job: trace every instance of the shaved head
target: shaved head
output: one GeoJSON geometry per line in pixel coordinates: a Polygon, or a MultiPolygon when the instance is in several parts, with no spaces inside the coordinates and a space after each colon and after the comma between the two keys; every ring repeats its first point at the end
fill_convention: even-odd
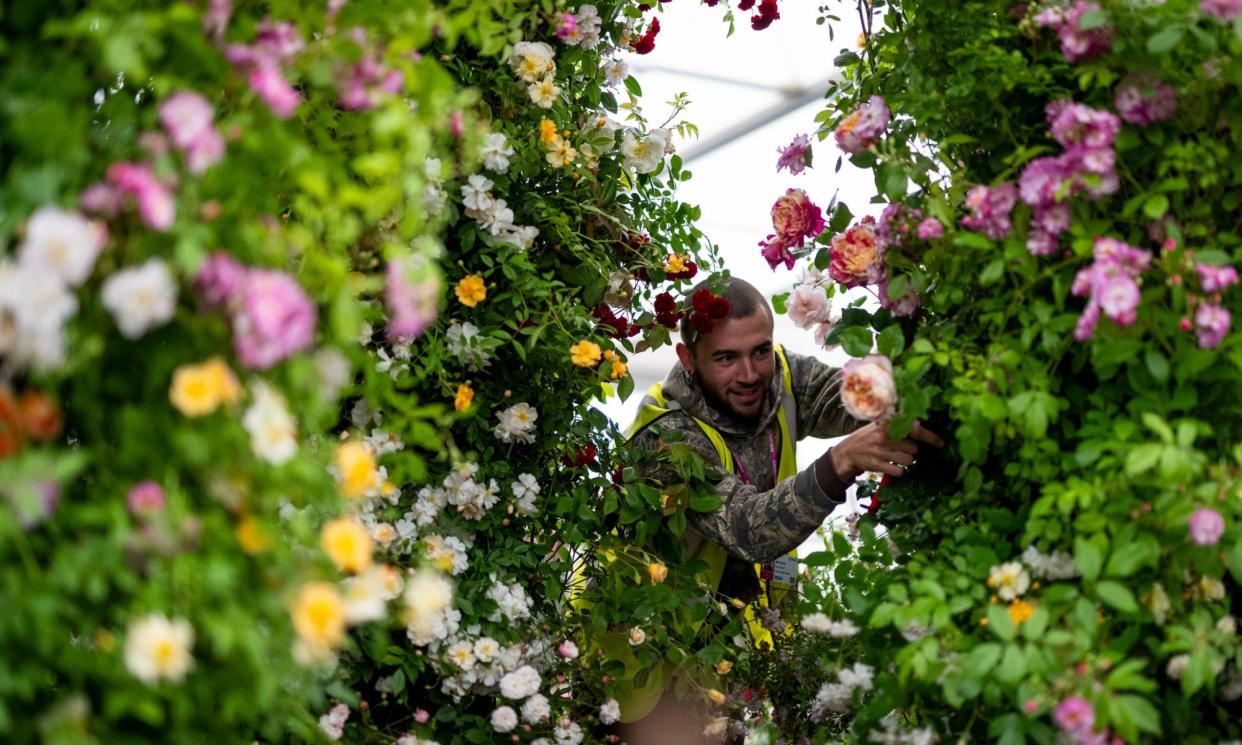
{"type": "MultiPolygon", "coordinates": [[[[735,277],[706,279],[693,287],[690,294],[705,289],[716,291],[728,301],[730,306],[729,319],[747,318],[759,312],[765,313],[770,322],[774,322],[774,317],[768,300],[754,286],[742,279],[735,277]]],[[[691,328],[688,314],[680,320],[680,335],[683,343],[693,351],[700,340],[701,334],[691,328]]]]}

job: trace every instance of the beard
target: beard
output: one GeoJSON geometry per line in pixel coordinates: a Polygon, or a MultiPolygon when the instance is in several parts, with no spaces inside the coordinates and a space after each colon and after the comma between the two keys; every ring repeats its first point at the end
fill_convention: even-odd
{"type": "Polygon", "coordinates": [[[724,413],[739,423],[747,427],[752,427],[758,424],[767,408],[766,399],[761,407],[753,414],[747,414],[737,411],[727,400],[721,391],[711,388],[696,370],[691,376],[701,391],[708,406],[716,411],[724,413]]]}

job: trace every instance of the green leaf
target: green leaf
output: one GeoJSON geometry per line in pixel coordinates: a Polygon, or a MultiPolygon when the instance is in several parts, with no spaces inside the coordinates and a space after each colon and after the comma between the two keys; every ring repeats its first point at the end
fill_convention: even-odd
{"type": "Polygon", "coordinates": [[[1154,54],[1162,54],[1171,50],[1177,46],[1185,32],[1185,27],[1174,25],[1165,28],[1150,37],[1147,42],[1147,50],[1154,54]]]}
{"type": "Polygon", "coordinates": [[[1004,259],[995,259],[986,266],[979,275],[979,282],[981,286],[988,286],[993,284],[1002,278],[1004,274],[1005,264],[1004,259]]]}
{"type": "MultiPolygon", "coordinates": [[[[1158,710],[1146,699],[1136,695],[1127,694],[1116,697],[1115,706],[1133,725],[1137,730],[1160,736],[1162,732],[1158,710]]],[[[1128,741],[1134,741],[1138,738],[1130,737],[1128,741]]]]}
{"type": "Polygon", "coordinates": [[[962,663],[962,672],[972,678],[980,679],[993,669],[1002,656],[1002,648],[1000,644],[993,642],[987,642],[977,645],[966,657],[962,663]]]}
{"type": "Polygon", "coordinates": [[[1099,582],[1096,589],[1097,594],[1100,599],[1117,610],[1124,613],[1133,613],[1138,611],[1138,605],[1131,591],[1122,584],[1111,580],[1099,582]]]}
{"type": "Polygon", "coordinates": [[[633,377],[627,374],[628,375],[623,375],[618,384],[618,395],[622,401],[627,400],[634,390],[635,384],[633,377]]]}
{"type": "Polygon", "coordinates": [[[1156,380],[1162,382],[1168,379],[1170,372],[1170,366],[1168,360],[1160,350],[1154,347],[1150,347],[1145,351],[1144,358],[1146,366],[1148,370],[1156,380]]]}
{"type": "Polygon", "coordinates": [[[716,510],[723,504],[723,500],[717,492],[711,489],[701,489],[692,494],[689,501],[690,508],[699,512],[710,512],[716,510]]]}
{"type": "Polygon", "coordinates": [[[787,307],[787,301],[790,294],[789,292],[772,295],[771,300],[774,311],[778,314],[784,315],[788,312],[787,307]]]}
{"type": "Polygon", "coordinates": [[[988,626],[996,636],[1005,641],[1011,641],[1014,639],[1016,630],[1007,610],[1002,604],[990,604],[987,611],[988,626]]]}
{"type": "Polygon", "coordinates": [[[853,357],[864,357],[871,353],[873,337],[870,331],[863,327],[855,326],[844,329],[838,337],[839,342],[846,353],[853,357]]]}
{"type": "Polygon", "coordinates": [[[1114,543],[1114,549],[1112,554],[1109,558],[1105,572],[1106,576],[1123,578],[1130,576],[1145,564],[1154,564],[1159,554],[1159,545],[1147,536],[1142,539],[1136,540],[1118,545],[1114,543]]]}
{"type": "Polygon", "coordinates": [[[1162,445],[1151,443],[1146,443],[1135,447],[1127,454],[1125,466],[1126,474],[1132,476],[1140,474],[1152,469],[1157,463],[1164,449],[1162,445]]]}
{"type": "Polygon", "coordinates": [[[1169,207],[1169,199],[1163,194],[1155,194],[1147,198],[1144,204],[1143,209],[1146,216],[1154,220],[1163,217],[1169,207]]]}
{"type": "Polygon", "coordinates": [[[903,333],[899,325],[894,324],[887,327],[878,335],[877,342],[877,347],[880,353],[892,359],[896,358],[903,350],[905,345],[905,341],[903,333]]]}
{"type": "Polygon", "coordinates": [[[1091,542],[1081,537],[1075,540],[1074,562],[1084,580],[1090,582],[1098,577],[1103,563],[1102,551],[1091,542]]]}
{"type": "Polygon", "coordinates": [[[642,97],[642,90],[640,85],[636,78],[628,75],[624,82],[625,87],[634,97],[642,97]]]}

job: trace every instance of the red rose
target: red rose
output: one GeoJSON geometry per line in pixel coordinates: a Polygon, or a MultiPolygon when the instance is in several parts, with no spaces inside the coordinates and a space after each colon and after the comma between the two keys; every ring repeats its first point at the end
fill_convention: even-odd
{"type": "Polygon", "coordinates": [[[824,229],[824,222],[820,208],[811,202],[805,191],[791,188],[773,204],[771,214],[776,234],[789,243],[795,243],[800,247],[805,239],[816,237],[824,229]]]}
{"type": "Polygon", "coordinates": [[[692,298],[692,304],[695,312],[702,313],[707,313],[715,296],[710,290],[704,288],[693,293],[692,298]]]}
{"type": "Polygon", "coordinates": [[[667,292],[663,292],[656,296],[654,306],[657,314],[668,314],[676,311],[676,303],[671,294],[667,292]]]}
{"type": "Polygon", "coordinates": [[[709,316],[714,319],[722,319],[727,318],[731,310],[730,302],[724,297],[717,296],[713,298],[709,310],[707,311],[709,316]]]}
{"type": "Polygon", "coordinates": [[[712,331],[714,327],[714,322],[711,317],[703,313],[695,312],[690,315],[690,325],[697,333],[708,333],[712,331]]]}

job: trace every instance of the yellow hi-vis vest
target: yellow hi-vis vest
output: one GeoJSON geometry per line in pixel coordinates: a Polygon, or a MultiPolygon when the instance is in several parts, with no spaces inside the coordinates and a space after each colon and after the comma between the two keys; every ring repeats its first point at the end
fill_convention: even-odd
{"type": "MultiPolygon", "coordinates": [[[[777,413],[779,432],[779,459],[775,482],[794,476],[797,472],[795,453],[796,412],[791,373],[783,348],[777,344],[774,349],[782,367],[782,398],[777,413]]],[[[766,642],[771,648],[774,644],[773,636],[760,623],[759,610],[778,606],[797,580],[788,571],[778,580],[771,565],[755,564],[754,568],[759,579],[760,591],[757,599],[744,608],[743,617],[756,646],[766,642]]],[[[622,713],[621,721],[627,723],[639,720],[651,712],[662,696],[665,686],[666,671],[657,665],[643,686],[621,685],[618,697],[622,713]]],[[[635,421],[627,431],[627,439],[631,439],[649,425],[669,413],[680,409],[678,403],[665,399],[660,382],[649,389],[641,404],[635,421]]],[[[728,556],[727,549],[705,538],[690,558],[708,564],[708,587],[714,591],[719,588],[728,556]]],[[[626,663],[626,680],[631,682],[639,666],[623,634],[601,641],[606,653],[612,658],[626,663]]],[[[715,448],[722,466],[729,473],[736,474],[738,469],[733,455],[719,431],[700,419],[691,417],[715,448]]],[[[796,563],[796,550],[788,555],[796,563]]]]}

